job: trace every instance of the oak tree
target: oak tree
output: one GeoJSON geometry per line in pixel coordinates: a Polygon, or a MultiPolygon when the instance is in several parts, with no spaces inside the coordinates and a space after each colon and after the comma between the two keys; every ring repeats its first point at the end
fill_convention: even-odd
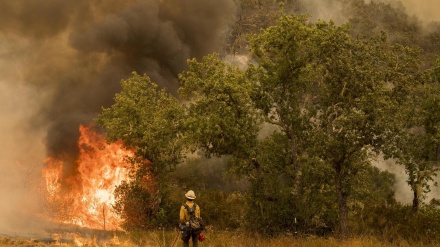
{"type": "Polygon", "coordinates": [[[116,189],[116,201],[115,208],[125,221],[124,227],[127,229],[151,227],[155,215],[161,210],[160,206],[163,194],[166,174],[174,169],[184,156],[184,148],[181,140],[182,126],[184,118],[184,111],[182,106],[174,96],[161,89],[145,75],[139,75],[133,72],[130,78],[121,81],[122,91],[115,95],[115,102],[111,107],[103,109],[101,114],[97,117],[96,122],[104,128],[107,140],[111,142],[116,141],[122,141],[125,147],[134,151],[132,181],[126,181],[116,189]]]}

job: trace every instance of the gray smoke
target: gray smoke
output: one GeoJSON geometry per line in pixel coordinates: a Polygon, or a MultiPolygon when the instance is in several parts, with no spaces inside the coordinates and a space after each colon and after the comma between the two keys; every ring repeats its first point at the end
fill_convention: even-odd
{"type": "Polygon", "coordinates": [[[219,49],[222,33],[226,30],[228,22],[234,17],[234,6],[232,0],[213,1],[197,0],[182,1],[178,0],[156,1],[152,0],[136,1],[56,1],[13,1],[0,1],[0,34],[5,37],[10,44],[20,40],[21,45],[10,45],[9,57],[16,57],[23,83],[37,94],[46,94],[40,100],[40,111],[34,120],[38,126],[48,126],[47,143],[49,156],[74,151],[76,144],[77,128],[80,123],[88,123],[95,117],[102,107],[111,105],[114,94],[119,91],[119,81],[128,76],[131,71],[146,73],[157,83],[175,93],[177,85],[176,75],[185,68],[187,58],[198,57],[219,49]]]}
{"type": "MultiPolygon", "coordinates": [[[[382,2],[388,3],[393,6],[398,7],[402,6],[410,16],[415,16],[421,20],[426,23],[436,21],[440,21],[440,16],[438,13],[440,6],[440,1],[436,0],[426,0],[422,1],[418,0],[382,0],[382,2]]],[[[371,2],[371,0],[365,0],[365,2],[371,2]]]]}
{"type": "Polygon", "coordinates": [[[339,25],[347,22],[348,21],[347,17],[342,14],[343,13],[344,5],[343,1],[339,0],[300,0],[299,3],[303,12],[310,15],[310,19],[315,22],[318,20],[323,20],[327,21],[332,20],[339,25]]]}
{"type": "MultiPolygon", "coordinates": [[[[13,215],[12,210],[24,202],[24,185],[31,183],[29,187],[38,188],[38,183],[27,178],[40,176],[44,156],[62,156],[73,165],[65,169],[65,174],[75,173],[75,163],[79,125],[90,123],[104,107],[111,106],[115,94],[120,90],[119,81],[129,76],[131,71],[149,75],[153,81],[174,94],[178,85],[176,77],[186,66],[186,58],[199,57],[220,50],[224,34],[236,14],[233,0],[85,0],[66,1],[52,0],[0,0],[0,91],[2,102],[0,109],[3,118],[0,126],[2,139],[0,151],[1,198],[0,217],[13,215]]],[[[0,233],[5,228],[6,223],[0,223],[0,233]]]]}

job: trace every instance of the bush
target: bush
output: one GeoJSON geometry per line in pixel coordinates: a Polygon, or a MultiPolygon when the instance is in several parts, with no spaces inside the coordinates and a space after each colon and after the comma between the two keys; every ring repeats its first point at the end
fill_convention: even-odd
{"type": "Polygon", "coordinates": [[[402,205],[398,204],[391,207],[378,207],[372,212],[368,221],[368,226],[374,234],[386,241],[392,242],[401,239],[403,239],[414,242],[427,243],[432,243],[440,241],[440,210],[432,206],[428,206],[424,207],[417,212],[413,212],[412,207],[407,205],[402,205]]]}

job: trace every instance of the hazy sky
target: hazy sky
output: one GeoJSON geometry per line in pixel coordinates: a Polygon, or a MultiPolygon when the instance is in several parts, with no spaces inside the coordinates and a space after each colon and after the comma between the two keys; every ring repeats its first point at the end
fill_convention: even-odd
{"type": "Polygon", "coordinates": [[[407,12],[413,15],[415,15],[419,18],[424,21],[430,22],[431,21],[440,21],[440,1],[438,0],[402,0],[402,2],[406,8],[407,12]]]}

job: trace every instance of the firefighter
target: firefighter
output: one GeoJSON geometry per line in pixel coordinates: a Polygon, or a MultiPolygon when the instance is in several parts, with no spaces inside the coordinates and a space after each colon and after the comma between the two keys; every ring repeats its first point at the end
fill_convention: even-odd
{"type": "Polygon", "coordinates": [[[186,199],[187,199],[185,203],[181,206],[180,211],[180,221],[181,229],[182,233],[183,247],[189,247],[189,241],[192,237],[193,247],[198,247],[199,235],[201,234],[202,226],[200,226],[200,229],[195,229],[191,226],[193,221],[201,219],[200,214],[200,208],[194,201],[196,198],[195,194],[193,190],[189,190],[185,195],[186,199]]]}

